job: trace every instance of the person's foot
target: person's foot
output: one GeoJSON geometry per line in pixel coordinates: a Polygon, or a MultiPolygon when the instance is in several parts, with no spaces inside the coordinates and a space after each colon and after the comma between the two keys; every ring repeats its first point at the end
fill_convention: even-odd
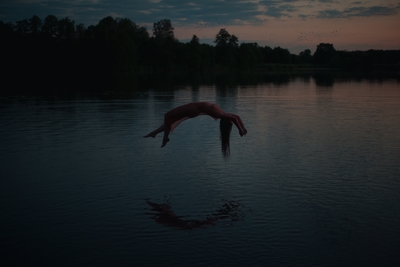
{"type": "Polygon", "coordinates": [[[171,140],[168,138],[164,138],[163,141],[161,148],[163,148],[167,143],[168,142],[171,140]]]}
{"type": "Polygon", "coordinates": [[[148,134],[142,137],[146,138],[149,137],[155,138],[156,136],[156,134],[148,133],[150,134],[148,134]]]}

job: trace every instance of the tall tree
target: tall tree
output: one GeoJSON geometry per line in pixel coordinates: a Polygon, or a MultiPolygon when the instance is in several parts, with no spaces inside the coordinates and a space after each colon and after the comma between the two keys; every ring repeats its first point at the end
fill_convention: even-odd
{"type": "Polygon", "coordinates": [[[56,37],[58,30],[58,19],[56,16],[52,15],[48,15],[44,20],[42,27],[42,32],[52,37],[56,37]]]}
{"type": "Polygon", "coordinates": [[[214,43],[216,43],[216,46],[219,47],[227,46],[229,43],[231,36],[226,29],[220,29],[220,30],[216,36],[214,43]]]}
{"type": "Polygon", "coordinates": [[[116,35],[118,28],[118,22],[113,17],[109,16],[100,20],[95,30],[95,34],[97,38],[108,39],[112,38],[111,37],[116,35]]]}
{"type": "Polygon", "coordinates": [[[229,39],[228,45],[234,47],[234,48],[238,48],[238,41],[239,43],[238,37],[234,36],[236,35],[231,35],[229,39]]]}
{"type": "Polygon", "coordinates": [[[258,45],[257,43],[242,43],[239,48],[239,67],[244,70],[246,70],[257,67],[259,63],[261,63],[262,59],[262,55],[258,45]]]}
{"type": "Polygon", "coordinates": [[[336,52],[335,47],[334,49],[333,44],[327,43],[320,43],[317,47],[316,51],[314,54],[314,59],[315,63],[323,64],[327,64],[331,63],[334,56],[336,52]]]}
{"type": "Polygon", "coordinates": [[[118,27],[118,32],[132,36],[134,36],[138,27],[135,22],[134,22],[127,18],[122,18],[124,19],[117,19],[118,27]]]}
{"type": "Polygon", "coordinates": [[[217,61],[219,63],[223,65],[228,66],[231,68],[235,67],[238,47],[238,38],[234,35],[230,35],[228,31],[225,29],[220,29],[220,30],[216,36],[214,43],[216,43],[217,61]]]}
{"type": "Polygon", "coordinates": [[[41,30],[41,28],[43,23],[41,19],[38,16],[34,15],[33,17],[29,19],[29,29],[30,33],[34,34],[38,34],[41,30]]]}
{"type": "Polygon", "coordinates": [[[18,21],[16,23],[16,31],[19,33],[24,34],[28,34],[29,32],[30,24],[29,26],[29,21],[26,19],[18,21]]]}
{"type": "Polygon", "coordinates": [[[0,33],[2,36],[7,35],[12,35],[14,32],[14,26],[11,22],[5,23],[2,21],[0,21],[0,33]]]}
{"type": "Polygon", "coordinates": [[[191,45],[199,45],[199,38],[195,35],[194,34],[190,42],[191,45]]]}
{"type": "Polygon", "coordinates": [[[147,30],[144,26],[139,26],[136,30],[137,35],[144,39],[147,39],[149,36],[149,34],[147,30]]]}
{"type": "Polygon", "coordinates": [[[161,20],[158,22],[153,24],[153,35],[157,38],[174,39],[174,31],[173,33],[174,28],[173,28],[170,20],[166,19],[162,20],[161,20]]]}
{"type": "Polygon", "coordinates": [[[311,63],[312,59],[311,50],[309,49],[305,49],[305,50],[299,53],[300,58],[303,63],[311,63]]]}
{"type": "Polygon", "coordinates": [[[67,17],[58,21],[58,38],[63,39],[73,39],[75,35],[75,22],[67,17]]]}
{"type": "Polygon", "coordinates": [[[195,35],[194,34],[191,40],[188,44],[185,57],[187,61],[186,64],[191,70],[193,70],[197,71],[201,70],[202,61],[201,52],[201,47],[199,42],[199,38],[195,35]]]}
{"type": "Polygon", "coordinates": [[[289,50],[285,49],[282,48],[278,46],[273,49],[273,51],[276,57],[276,62],[274,63],[290,64],[291,62],[291,56],[289,50]]]}
{"type": "Polygon", "coordinates": [[[86,29],[85,30],[84,24],[80,23],[78,25],[77,23],[75,30],[76,38],[80,40],[84,38],[86,29]]]}

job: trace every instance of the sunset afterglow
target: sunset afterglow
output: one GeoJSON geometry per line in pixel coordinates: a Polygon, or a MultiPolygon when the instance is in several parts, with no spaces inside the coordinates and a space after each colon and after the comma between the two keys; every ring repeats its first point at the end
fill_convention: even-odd
{"type": "Polygon", "coordinates": [[[23,19],[30,19],[34,14],[43,19],[50,14],[59,18],[68,17],[77,23],[82,23],[86,26],[95,25],[104,17],[110,16],[130,19],[140,26],[145,26],[151,35],[153,23],[165,19],[171,20],[174,30],[175,37],[182,42],[188,42],[194,34],[199,38],[201,43],[213,44],[216,35],[221,28],[225,28],[229,33],[237,36],[240,42],[257,42],[260,46],[280,47],[288,49],[292,53],[297,54],[305,49],[309,49],[314,52],[317,45],[322,42],[327,43],[332,43],[337,50],[400,49],[400,35],[398,30],[400,26],[400,3],[394,0],[348,1],[318,0],[320,1],[273,0],[234,0],[230,1],[218,0],[209,0],[198,2],[191,2],[176,0],[118,1],[101,0],[83,1],[68,1],[19,0],[1,2],[0,20],[13,23],[23,19]]]}

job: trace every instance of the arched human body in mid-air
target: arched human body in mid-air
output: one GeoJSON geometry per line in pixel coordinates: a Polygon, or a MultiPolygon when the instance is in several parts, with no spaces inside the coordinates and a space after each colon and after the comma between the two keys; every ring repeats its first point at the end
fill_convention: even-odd
{"type": "Polygon", "coordinates": [[[155,138],[158,133],[164,132],[163,142],[161,147],[165,146],[169,140],[169,133],[173,131],[181,122],[187,119],[196,117],[200,115],[208,115],[214,118],[215,120],[220,119],[220,127],[222,151],[225,156],[229,155],[229,139],[232,123],[238,128],[240,136],[246,135],[247,131],[244,126],[242,121],[239,116],[231,113],[227,113],[223,111],[220,107],[215,104],[207,102],[192,102],[175,108],[167,112],[164,116],[164,124],[155,130],[148,134],[143,137],[151,137],[155,138]]]}

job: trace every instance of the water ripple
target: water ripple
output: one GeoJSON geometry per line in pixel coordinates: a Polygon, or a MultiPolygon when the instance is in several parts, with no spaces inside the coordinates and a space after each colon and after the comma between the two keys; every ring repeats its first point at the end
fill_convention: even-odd
{"type": "Polygon", "coordinates": [[[189,87],[165,93],[150,92],[143,98],[100,100],[92,97],[63,100],[33,97],[0,101],[1,112],[0,116],[1,162],[0,210],[3,228],[1,258],[7,263],[15,258],[15,266],[39,265],[58,266],[156,266],[173,265],[206,266],[397,266],[400,231],[397,225],[399,220],[400,161],[399,90],[391,83],[369,84],[336,83],[334,87],[322,93],[311,82],[306,85],[295,81],[280,87],[263,86],[236,88],[225,95],[212,86],[193,91],[189,87]],[[248,136],[240,137],[234,128],[231,137],[231,158],[225,161],[221,155],[217,122],[205,116],[185,121],[172,135],[167,147],[160,148],[162,137],[146,140],[142,136],[160,125],[163,113],[172,107],[193,99],[214,101],[227,111],[240,114],[249,132],[248,136]]]}

